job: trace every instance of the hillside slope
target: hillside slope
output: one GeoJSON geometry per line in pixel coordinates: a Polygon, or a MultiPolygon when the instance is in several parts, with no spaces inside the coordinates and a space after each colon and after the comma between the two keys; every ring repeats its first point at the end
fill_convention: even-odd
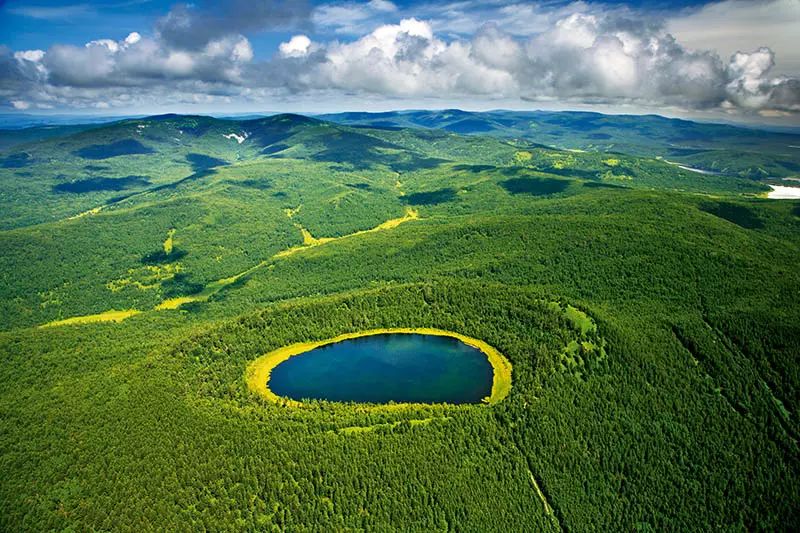
{"type": "Polygon", "coordinates": [[[800,424],[800,307],[796,306],[800,278],[800,202],[764,199],[764,185],[741,177],[697,174],[651,157],[553,148],[535,142],[420,128],[354,127],[290,114],[240,121],[169,115],[129,120],[18,146],[0,156],[0,372],[0,530],[280,530],[529,531],[773,530],[800,528],[800,424]],[[246,386],[249,363],[276,348],[372,328],[441,328],[485,340],[513,363],[511,394],[497,405],[368,405],[315,401],[301,409],[265,401],[246,386]]]}

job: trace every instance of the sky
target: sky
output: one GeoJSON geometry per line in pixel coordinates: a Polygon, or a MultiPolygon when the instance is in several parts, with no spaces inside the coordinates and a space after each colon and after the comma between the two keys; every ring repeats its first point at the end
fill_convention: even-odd
{"type": "Polygon", "coordinates": [[[95,114],[308,112],[434,108],[491,109],[573,109],[620,113],[651,113],[700,119],[800,125],[800,0],[647,1],[585,0],[498,1],[494,0],[410,1],[372,0],[366,1],[196,0],[181,3],[168,0],[0,0],[0,112],[95,114]]]}

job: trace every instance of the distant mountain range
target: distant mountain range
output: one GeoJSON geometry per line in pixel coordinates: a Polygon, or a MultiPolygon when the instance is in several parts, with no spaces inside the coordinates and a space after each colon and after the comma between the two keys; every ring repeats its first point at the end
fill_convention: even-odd
{"type": "MultiPolygon", "coordinates": [[[[520,140],[562,149],[624,154],[649,158],[658,158],[701,170],[759,180],[792,177],[800,174],[800,133],[776,132],[729,125],[702,123],[653,115],[609,115],[585,112],[507,111],[471,112],[451,109],[443,110],[398,111],[377,113],[353,112],[317,115],[319,120],[360,128],[389,131],[409,128],[437,130],[463,135],[492,137],[507,140],[520,140]]],[[[7,150],[14,146],[92,129],[112,117],[92,117],[92,123],[72,124],[65,123],[77,117],[52,115],[46,118],[54,123],[23,128],[0,130],[0,150],[7,150]]],[[[257,114],[225,119],[214,119],[222,128],[246,123],[256,124],[259,119],[257,114]]],[[[16,125],[24,124],[26,120],[46,120],[32,115],[15,115],[16,125]]],[[[0,124],[4,123],[9,115],[0,115],[0,124]]],[[[179,115],[163,115],[159,117],[175,117],[179,115]]]]}
{"type": "Polygon", "coordinates": [[[522,139],[564,149],[611,152],[648,157],[659,157],[701,169],[756,179],[794,175],[800,171],[800,132],[778,132],[721,124],[702,123],[653,115],[608,115],[586,112],[510,111],[470,112],[453,109],[438,111],[420,111],[373,113],[354,112],[323,115],[319,118],[343,124],[384,128],[436,128],[460,134],[522,139]]]}

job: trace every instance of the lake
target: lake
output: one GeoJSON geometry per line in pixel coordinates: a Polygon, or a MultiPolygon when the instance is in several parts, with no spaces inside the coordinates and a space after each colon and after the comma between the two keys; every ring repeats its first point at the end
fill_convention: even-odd
{"type": "Polygon", "coordinates": [[[401,402],[428,403],[478,403],[492,393],[493,369],[487,357],[483,352],[452,337],[437,335],[390,333],[359,337],[324,345],[289,358],[272,369],[267,386],[274,394],[296,400],[315,399],[342,402],[347,401],[376,403],[401,402]]]}

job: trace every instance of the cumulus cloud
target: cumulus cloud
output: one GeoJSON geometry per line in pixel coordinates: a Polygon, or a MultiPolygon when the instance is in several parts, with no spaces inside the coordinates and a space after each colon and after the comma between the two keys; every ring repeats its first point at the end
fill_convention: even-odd
{"type": "Polygon", "coordinates": [[[720,59],[712,53],[696,53],[685,49],[658,26],[622,17],[603,18],[593,15],[573,14],[557,22],[553,28],[534,37],[527,42],[521,68],[517,71],[522,75],[523,96],[533,100],[539,97],[559,97],[571,99],[591,99],[597,101],[637,101],[641,103],[680,105],[687,107],[707,107],[720,103],[724,98],[725,70],[720,59]]]}
{"type": "Polygon", "coordinates": [[[124,43],[127,45],[133,45],[137,43],[141,40],[141,35],[137,32],[132,32],[124,39],[124,43]]]}
{"type": "Polygon", "coordinates": [[[773,52],[768,48],[763,47],[751,53],[737,52],[731,59],[728,69],[728,76],[730,80],[725,88],[731,102],[743,108],[753,109],[800,110],[800,80],[783,77],[770,78],[768,74],[775,64],[773,52]]]}
{"type": "Polygon", "coordinates": [[[91,41],[82,47],[63,45],[52,46],[42,57],[25,59],[25,62],[44,66],[48,75],[47,81],[53,86],[87,87],[143,86],[158,82],[189,79],[200,82],[241,83],[242,66],[250,61],[253,56],[251,45],[245,37],[225,37],[208,42],[201,50],[191,51],[169,48],[154,40],[143,38],[137,33],[132,33],[120,41],[105,39],[91,41]]]}
{"type": "Polygon", "coordinates": [[[496,98],[520,97],[529,100],[559,99],[586,102],[621,103],[631,102],[655,106],[671,105],[685,108],[770,109],[797,111],[797,83],[795,79],[769,77],[775,55],[767,48],[736,54],[727,63],[713,52],[691,50],[682,46],[659,24],[629,17],[574,13],[559,20],[549,29],[528,39],[512,36],[495,24],[484,25],[471,39],[446,41],[435,34],[430,23],[412,18],[381,26],[353,42],[318,44],[319,53],[304,65],[304,89],[335,89],[403,97],[476,96],[496,98]]]}
{"type": "MultiPolygon", "coordinates": [[[[514,99],[584,103],[633,104],[640,106],[723,110],[727,112],[800,113],[800,81],[795,77],[773,75],[776,57],[771,48],[758,47],[723,58],[715,52],[687,47],[669,33],[663,23],[625,9],[601,11],[579,1],[544,13],[541,6],[507,4],[495,10],[501,22],[488,22],[464,36],[437,29],[437,21],[410,17],[374,27],[352,39],[316,40],[301,32],[279,44],[273,57],[257,60],[249,40],[241,34],[248,28],[265,28],[304,18],[296,8],[277,2],[234,2],[227,19],[202,27],[214,11],[208,8],[179,5],[159,21],[152,35],[133,33],[121,40],[95,39],[82,46],[56,45],[47,50],[0,50],[0,99],[36,106],[68,105],[73,106],[129,106],[148,98],[157,103],[179,99],[189,102],[260,101],[278,96],[321,92],[412,99],[514,99]],[[515,15],[530,15],[537,32],[521,32],[522,21],[501,21],[515,15]]],[[[357,25],[377,13],[397,15],[400,8],[386,0],[374,0],[366,4],[343,4],[314,12],[315,22],[342,32],[346,18],[357,25]]],[[[463,9],[462,3],[448,5],[451,10],[463,9]]]]}
{"type": "Polygon", "coordinates": [[[19,51],[14,53],[14,57],[19,60],[23,60],[33,62],[39,62],[44,57],[45,53],[43,50],[29,50],[19,51]]]}
{"type": "Polygon", "coordinates": [[[287,42],[282,42],[279,46],[280,53],[285,57],[302,57],[307,56],[311,47],[311,40],[305,35],[295,35],[287,42]]]}
{"type": "Polygon", "coordinates": [[[325,48],[324,61],[313,66],[314,75],[312,81],[316,88],[333,87],[355,91],[363,91],[396,96],[413,96],[471,94],[499,94],[514,91],[514,79],[508,72],[491,67],[472,56],[470,43],[458,41],[448,43],[434,36],[430,23],[411,18],[402,20],[399,24],[384,25],[354,42],[346,43],[332,43],[325,48]]]}

